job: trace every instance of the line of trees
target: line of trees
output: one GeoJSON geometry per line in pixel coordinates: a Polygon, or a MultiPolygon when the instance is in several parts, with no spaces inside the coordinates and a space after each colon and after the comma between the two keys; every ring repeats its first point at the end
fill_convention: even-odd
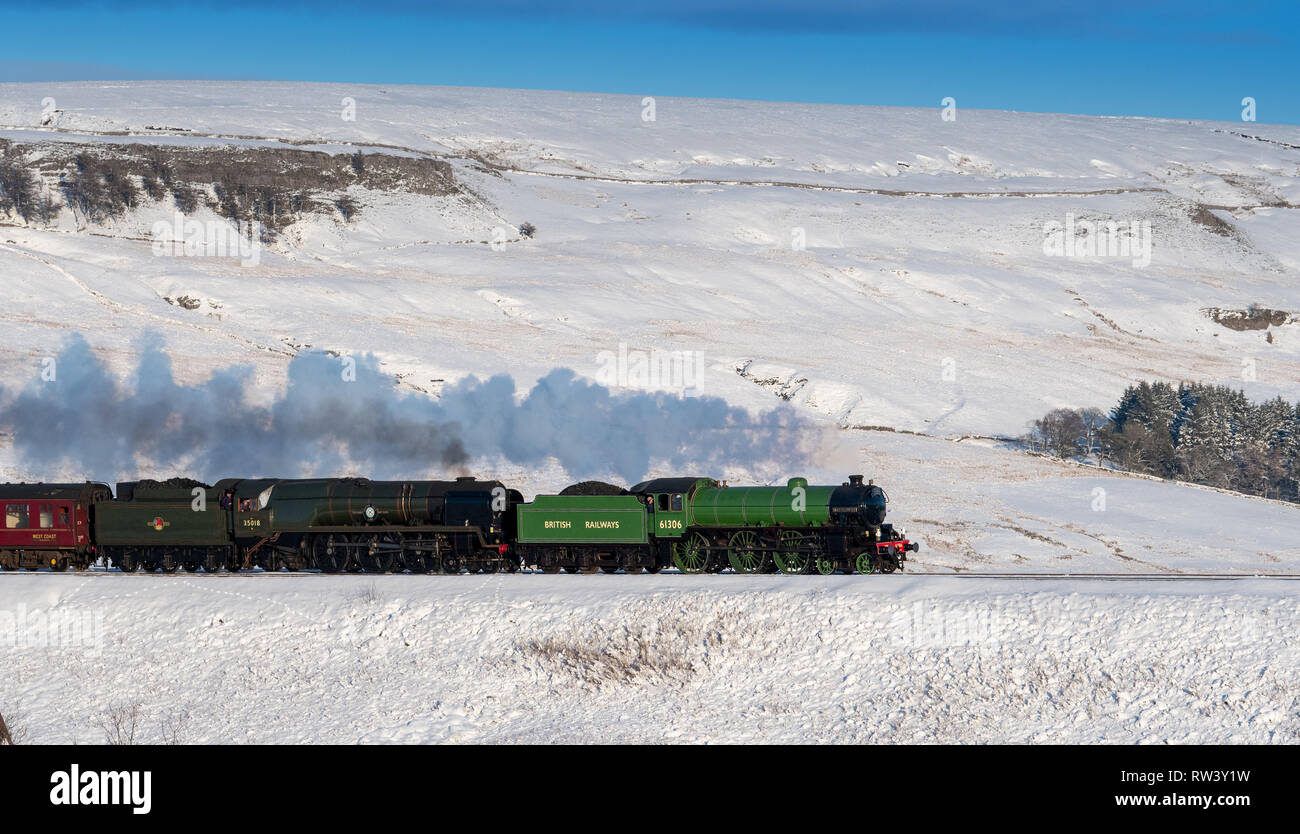
{"type": "Polygon", "coordinates": [[[68,170],[61,176],[60,189],[68,206],[91,222],[101,222],[106,219],[117,217],[140,204],[140,191],[133,178],[106,160],[102,160],[85,153],[79,153],[68,170]]]}
{"type": "Polygon", "coordinates": [[[1066,458],[1094,459],[1127,470],[1295,502],[1300,500],[1300,404],[1293,404],[1280,397],[1261,403],[1251,403],[1242,392],[1222,385],[1145,382],[1128,387],[1108,415],[1097,409],[1056,409],[1031,423],[1023,439],[1030,449],[1066,458]]]}
{"type": "Polygon", "coordinates": [[[274,237],[307,214],[338,214],[346,223],[356,219],[363,205],[346,192],[353,185],[373,190],[439,196],[463,193],[446,160],[358,151],[346,154],[291,148],[141,146],[68,146],[61,143],[34,155],[31,146],[0,139],[0,217],[20,217],[26,222],[53,223],[64,204],[83,223],[99,223],[119,217],[143,203],[167,205],[169,200],[186,216],[205,206],[234,223],[258,224],[265,240],[274,237]],[[45,188],[42,170],[47,178],[59,177],[56,188],[45,188]]]}
{"type": "Polygon", "coordinates": [[[0,146],[0,212],[8,216],[19,216],[28,224],[38,219],[47,226],[54,218],[60,206],[50,194],[42,189],[40,181],[36,174],[24,165],[21,157],[6,143],[0,146]]]}
{"type": "MultiPolygon", "coordinates": [[[[323,153],[289,152],[288,160],[297,164],[291,171],[280,171],[283,153],[254,154],[246,159],[235,153],[177,151],[173,149],[151,148],[142,153],[102,153],[82,150],[66,160],[58,172],[57,192],[64,198],[61,204],[44,185],[37,165],[29,160],[21,147],[0,138],[0,215],[51,225],[64,205],[86,223],[100,223],[119,217],[147,202],[173,202],[175,209],[189,216],[205,205],[235,223],[246,222],[260,226],[263,238],[269,240],[305,214],[337,210],[346,222],[354,219],[362,207],[346,193],[335,199],[322,199],[323,195],[370,176],[369,158],[358,153],[347,158],[346,177],[340,172],[340,162],[323,153]]],[[[391,179],[396,174],[382,167],[376,170],[391,179]]]]}

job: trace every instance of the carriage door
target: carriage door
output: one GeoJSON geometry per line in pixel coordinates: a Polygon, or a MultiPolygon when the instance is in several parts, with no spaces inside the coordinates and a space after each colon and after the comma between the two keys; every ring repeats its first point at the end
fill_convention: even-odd
{"type": "Polygon", "coordinates": [[[58,541],[61,546],[76,546],[78,543],[73,526],[72,506],[64,504],[55,504],[54,509],[53,525],[58,537],[58,541]]]}
{"type": "Polygon", "coordinates": [[[35,525],[36,529],[33,533],[33,542],[38,545],[57,546],[64,543],[60,534],[55,528],[55,516],[53,503],[43,503],[36,504],[35,525]]]}

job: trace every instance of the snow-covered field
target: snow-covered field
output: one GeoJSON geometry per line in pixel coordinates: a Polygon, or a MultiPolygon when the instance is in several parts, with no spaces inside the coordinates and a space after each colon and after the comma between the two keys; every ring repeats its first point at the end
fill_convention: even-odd
{"type": "MultiPolygon", "coordinates": [[[[299,149],[431,157],[450,163],[457,191],[444,196],[349,188],[362,213],[351,222],[310,214],[245,266],[236,258],[154,256],[150,229],[173,209],[149,200],[119,219],[89,226],[65,209],[50,228],[0,218],[0,403],[38,380],[45,360],[78,334],[112,370],[126,378],[154,333],[186,385],[238,364],[251,367],[252,396],[269,398],[284,385],[289,361],[304,350],[373,355],[406,391],[434,396],[467,377],[511,373],[520,391],[558,367],[595,381],[610,353],[660,350],[703,359],[694,391],[756,412],[784,404],[827,438],[797,474],[742,464],[703,473],[741,482],[868,475],[890,491],[891,519],[923,543],[912,567],[928,572],[1295,573],[1300,566],[1300,507],[1031,457],[1001,441],[1053,406],[1109,407],[1128,383],[1152,378],[1233,384],[1253,398],[1300,398],[1300,322],[1239,332],[1211,321],[1205,309],[1300,311],[1300,129],[1285,126],[968,111],[948,123],[934,110],[674,99],[620,96],[474,89],[288,84],[139,82],[0,86],[0,136],[47,155],[60,143],[299,149]],[[1047,255],[1047,223],[1150,224],[1151,259],[1047,255]]],[[[0,609],[73,607],[102,613],[106,630],[101,654],[5,648],[4,686],[40,740],[98,740],[97,719],[107,706],[140,702],[146,735],[188,712],[187,740],[941,740],[1296,741],[1294,593],[1289,582],[1048,584],[966,578],[390,577],[372,580],[308,577],[0,577],[0,609]],[[928,644],[918,626],[894,627],[915,608],[959,621],[996,613],[998,644],[928,644]]],[[[139,461],[139,472],[32,463],[0,429],[0,480],[287,473],[189,472],[184,460],[139,461]]],[[[500,449],[477,455],[465,468],[533,493],[615,473],[520,461],[500,449]]],[[[411,460],[407,477],[443,474],[427,461],[411,460]]],[[[660,462],[647,475],[687,474],[660,462]]]]}
{"type": "Polygon", "coordinates": [[[16,648],[6,647],[0,710],[35,743],[102,743],[106,718],[135,710],[135,742],[230,743],[257,742],[911,742],[1300,743],[1300,665],[1290,636],[1300,628],[1299,583],[1285,580],[1037,582],[946,577],[515,576],[409,577],[230,577],[0,576],[0,614],[24,626],[16,648]],[[36,637],[41,623],[60,625],[71,644],[36,637]]]}

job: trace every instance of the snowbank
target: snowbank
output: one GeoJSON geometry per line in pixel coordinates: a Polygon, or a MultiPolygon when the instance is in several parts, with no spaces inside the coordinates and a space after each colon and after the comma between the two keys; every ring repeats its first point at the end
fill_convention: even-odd
{"type": "Polygon", "coordinates": [[[8,575],[0,576],[0,641],[5,641],[2,711],[38,742],[102,742],[104,714],[139,705],[136,741],[251,742],[1160,742],[1293,743],[1300,741],[1300,667],[1293,647],[1300,623],[1299,584],[1283,580],[1046,582],[930,577],[535,576],[358,578],[305,576],[187,577],[8,575]],[[45,623],[82,621],[82,639],[61,647],[35,628],[45,623]]]}

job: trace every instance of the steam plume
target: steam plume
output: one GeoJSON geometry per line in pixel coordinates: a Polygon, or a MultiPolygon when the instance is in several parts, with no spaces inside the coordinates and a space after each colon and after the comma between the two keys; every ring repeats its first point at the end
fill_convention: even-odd
{"type": "Polygon", "coordinates": [[[553,456],[575,479],[614,473],[632,484],[658,464],[686,474],[720,474],[728,466],[799,468],[814,431],[787,406],[755,415],[715,397],[682,398],[659,392],[617,393],[560,368],[549,373],[520,399],[512,377],[468,378],[445,388],[439,400],[400,390],[372,356],[355,356],[355,381],[345,381],[340,359],[321,353],[302,353],[289,362],[287,386],[268,407],[250,402],[252,367],[227,367],[195,386],[176,383],[168,356],[156,339],[147,342],[128,384],[118,380],[78,335],[60,351],[53,380],[36,380],[0,409],[0,425],[11,431],[19,462],[38,473],[71,467],[99,479],[151,476],[180,468],[196,477],[327,476],[354,470],[375,478],[413,478],[452,474],[474,458],[498,456],[519,465],[541,465],[553,456]]]}

